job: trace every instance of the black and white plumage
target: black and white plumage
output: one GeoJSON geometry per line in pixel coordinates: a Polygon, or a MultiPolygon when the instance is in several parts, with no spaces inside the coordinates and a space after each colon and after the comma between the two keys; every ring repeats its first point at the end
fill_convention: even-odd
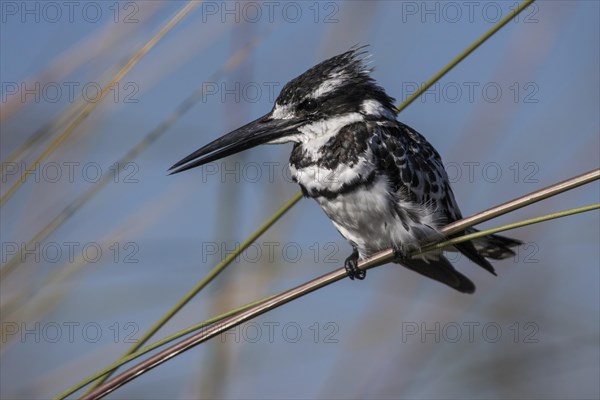
{"type": "MultiPolygon", "coordinates": [[[[345,264],[351,278],[364,278],[364,272],[356,269],[357,260],[388,248],[395,248],[403,266],[464,292],[472,293],[475,288],[472,282],[456,270],[440,252],[413,258],[402,257],[410,250],[429,240],[440,236],[439,228],[462,217],[451,188],[440,156],[427,140],[413,129],[397,121],[393,99],[372,79],[364,58],[365,53],[356,48],[320,63],[285,85],[270,113],[210,143],[174,165],[174,174],[263,143],[295,143],[290,159],[291,174],[305,195],[316,200],[341,234],[349,241],[354,250],[345,264]]],[[[515,255],[511,248],[518,245],[519,241],[497,235],[491,235],[482,239],[457,245],[456,249],[493,274],[494,270],[486,258],[500,259],[515,255]]]]}

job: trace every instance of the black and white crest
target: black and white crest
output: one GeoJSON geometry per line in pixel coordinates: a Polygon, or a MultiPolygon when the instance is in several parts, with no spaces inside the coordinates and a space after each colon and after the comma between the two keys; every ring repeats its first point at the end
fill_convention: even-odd
{"type": "Polygon", "coordinates": [[[386,110],[393,112],[395,100],[386,94],[383,88],[377,85],[370,75],[372,69],[367,66],[368,53],[364,51],[364,47],[360,47],[331,58],[311,68],[301,75],[287,83],[283,88],[276,101],[273,112],[274,116],[280,118],[286,118],[292,116],[309,116],[313,121],[329,116],[340,115],[352,111],[358,111],[367,99],[381,104],[386,110]]]}
{"type": "MultiPolygon", "coordinates": [[[[394,101],[372,78],[366,62],[366,52],[362,47],[352,49],[316,65],[284,86],[272,109],[268,114],[204,146],[173,166],[179,172],[264,143],[295,143],[290,159],[290,172],[306,196],[315,199],[338,230],[350,243],[354,250],[345,263],[350,278],[364,278],[364,272],[357,269],[357,260],[388,248],[395,249],[403,266],[464,292],[471,293],[475,288],[472,282],[454,268],[442,254],[430,254],[415,258],[406,258],[407,250],[418,248],[423,242],[439,235],[439,227],[462,217],[454,196],[440,155],[422,135],[396,119],[394,101]]],[[[495,234],[478,240],[457,245],[456,249],[480,266],[493,273],[494,269],[485,257],[499,259],[514,255],[512,248],[521,242],[495,234]]]]}

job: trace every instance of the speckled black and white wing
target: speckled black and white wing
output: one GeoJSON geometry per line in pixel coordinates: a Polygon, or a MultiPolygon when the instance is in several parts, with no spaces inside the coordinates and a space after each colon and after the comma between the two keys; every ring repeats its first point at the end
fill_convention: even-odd
{"type": "Polygon", "coordinates": [[[412,202],[433,209],[438,219],[437,224],[442,225],[461,218],[461,214],[449,184],[448,178],[440,156],[430,143],[420,134],[408,126],[395,121],[377,123],[377,133],[372,137],[371,147],[378,162],[380,171],[388,176],[391,186],[401,200],[412,202]]]}
{"type": "MultiPolygon", "coordinates": [[[[410,220],[415,214],[410,212],[413,204],[431,211],[434,230],[446,224],[462,218],[460,210],[455,199],[443,164],[440,155],[426,139],[413,129],[397,121],[378,122],[376,134],[372,137],[370,146],[379,164],[380,173],[385,174],[388,178],[391,186],[397,197],[398,206],[410,220]]],[[[474,262],[494,274],[493,267],[476,248],[472,242],[465,242],[455,247],[474,262]]]]}

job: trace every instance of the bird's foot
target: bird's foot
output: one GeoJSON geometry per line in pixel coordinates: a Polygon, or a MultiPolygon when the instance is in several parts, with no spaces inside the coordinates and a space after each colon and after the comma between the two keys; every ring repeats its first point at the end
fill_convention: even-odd
{"type": "Polygon", "coordinates": [[[348,277],[352,280],[356,279],[361,280],[365,279],[366,275],[366,271],[358,268],[358,261],[359,255],[357,250],[355,249],[351,255],[345,260],[345,267],[348,277]]]}

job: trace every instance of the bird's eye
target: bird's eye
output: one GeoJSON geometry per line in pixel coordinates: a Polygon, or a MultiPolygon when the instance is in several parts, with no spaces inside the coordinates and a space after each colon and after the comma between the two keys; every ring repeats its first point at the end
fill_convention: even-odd
{"type": "Polygon", "coordinates": [[[314,99],[308,99],[304,101],[301,104],[302,109],[308,113],[313,113],[317,111],[318,107],[318,102],[314,99]]]}

